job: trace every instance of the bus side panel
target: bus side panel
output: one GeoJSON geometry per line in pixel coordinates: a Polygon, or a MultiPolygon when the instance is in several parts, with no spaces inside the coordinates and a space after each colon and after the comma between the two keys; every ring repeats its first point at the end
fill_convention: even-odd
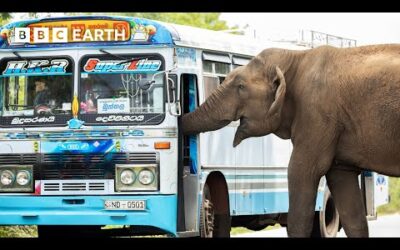
{"type": "MultiPolygon", "coordinates": [[[[247,215],[281,213],[287,213],[289,205],[288,192],[287,170],[292,150],[292,145],[290,140],[283,140],[274,135],[270,135],[258,138],[249,138],[245,140],[234,149],[231,144],[236,128],[231,125],[217,131],[205,133],[201,135],[201,152],[202,166],[213,167],[208,171],[221,171],[224,175],[227,181],[229,192],[231,215],[247,215]]],[[[318,212],[322,207],[325,181],[321,180],[315,208],[318,212]]]]}
{"type": "Polygon", "coordinates": [[[234,127],[227,126],[223,128],[216,131],[209,132],[200,134],[200,148],[201,166],[235,166],[235,158],[234,149],[232,146],[232,141],[234,137],[235,131],[234,127]]]}
{"type": "Polygon", "coordinates": [[[260,214],[264,213],[264,201],[265,191],[264,173],[263,162],[264,158],[263,149],[263,143],[262,138],[248,138],[240,143],[234,150],[235,154],[236,170],[236,184],[233,192],[236,194],[236,210],[237,214],[260,214]]]}
{"type": "Polygon", "coordinates": [[[281,139],[274,134],[270,134],[270,135],[263,137],[263,142],[264,162],[264,166],[273,167],[283,167],[287,168],[289,164],[290,159],[293,147],[291,141],[292,140],[285,140],[281,139]]]}
{"type": "MultiPolygon", "coordinates": [[[[216,131],[204,133],[200,133],[200,150],[199,155],[201,166],[212,167],[212,169],[207,169],[202,171],[210,172],[215,170],[220,171],[224,174],[227,182],[229,193],[230,193],[235,184],[235,178],[234,180],[235,172],[235,157],[232,145],[232,138],[234,138],[235,128],[230,126],[227,126],[223,128],[216,131]],[[227,179],[227,175],[230,179],[227,179]]],[[[235,196],[229,197],[230,209],[230,213],[233,214],[236,209],[235,196]]],[[[201,181],[203,185],[206,180],[206,176],[202,175],[201,181]]]]}

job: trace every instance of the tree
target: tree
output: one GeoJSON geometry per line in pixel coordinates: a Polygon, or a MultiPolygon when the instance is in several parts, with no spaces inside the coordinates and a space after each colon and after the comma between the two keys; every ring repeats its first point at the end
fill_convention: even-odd
{"type": "Polygon", "coordinates": [[[0,26],[4,24],[12,17],[10,13],[6,12],[0,12],[0,26]]]}
{"type": "MultiPolygon", "coordinates": [[[[148,13],[128,12],[123,13],[97,13],[95,14],[108,15],[126,16],[144,18],[166,22],[179,24],[186,25],[208,29],[215,30],[219,30],[234,29],[238,26],[229,27],[225,21],[219,19],[221,13],[167,13],[169,12],[161,13],[148,13]]],[[[75,13],[71,15],[90,15],[94,13],[75,13]]]]}
{"type": "Polygon", "coordinates": [[[221,30],[230,29],[230,28],[225,21],[219,19],[220,13],[115,13],[118,15],[122,15],[139,17],[157,20],[167,22],[198,27],[203,28],[214,30],[221,30]]]}

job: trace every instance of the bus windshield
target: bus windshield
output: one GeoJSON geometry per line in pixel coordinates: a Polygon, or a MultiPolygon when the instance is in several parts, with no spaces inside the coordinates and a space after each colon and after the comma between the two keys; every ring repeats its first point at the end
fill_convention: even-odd
{"type": "MultiPolygon", "coordinates": [[[[1,107],[0,114],[3,118],[0,125],[6,125],[19,124],[16,117],[43,116],[53,116],[52,122],[56,122],[55,116],[71,115],[71,100],[73,84],[72,69],[73,68],[70,59],[61,57],[55,57],[51,58],[6,58],[1,60],[0,65],[0,103],[1,107]],[[7,124],[9,119],[11,124],[7,124]]],[[[35,125],[33,121],[37,121],[37,124],[44,120],[32,120],[31,125],[35,125]]]]}
{"type": "MultiPolygon", "coordinates": [[[[86,56],[81,62],[81,74],[79,94],[80,106],[80,114],[102,115],[107,114],[147,114],[164,113],[164,75],[161,71],[163,66],[161,60],[148,59],[145,56],[138,59],[126,60],[119,59],[108,55],[97,55],[95,56],[86,56]]],[[[121,55],[121,56],[128,58],[133,56],[121,55]]]]}

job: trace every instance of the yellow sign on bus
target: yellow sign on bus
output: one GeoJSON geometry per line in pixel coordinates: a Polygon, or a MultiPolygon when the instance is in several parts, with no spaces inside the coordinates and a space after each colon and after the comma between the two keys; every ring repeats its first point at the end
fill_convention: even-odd
{"type": "Polygon", "coordinates": [[[33,44],[40,43],[57,43],[80,42],[91,42],[114,41],[130,41],[131,33],[130,25],[128,21],[120,20],[105,20],[99,19],[97,20],[69,20],[46,22],[42,22],[30,24],[26,27],[15,28],[14,33],[15,36],[14,43],[29,43],[33,44]]]}

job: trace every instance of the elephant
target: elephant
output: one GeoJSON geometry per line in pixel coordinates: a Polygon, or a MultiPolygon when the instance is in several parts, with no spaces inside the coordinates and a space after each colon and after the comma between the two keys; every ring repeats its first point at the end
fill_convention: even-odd
{"type": "Polygon", "coordinates": [[[339,213],[342,225],[348,237],[369,237],[364,203],[358,181],[358,175],[364,170],[372,171],[390,176],[400,177],[400,45],[390,44],[383,44],[346,48],[339,48],[325,46],[304,50],[290,50],[274,48],[266,48],[258,54],[246,65],[234,69],[210,96],[194,111],[182,116],[183,134],[193,134],[220,129],[233,121],[241,120],[233,140],[234,147],[246,138],[264,136],[272,133],[283,139],[291,139],[293,146],[288,168],[289,208],[287,222],[288,237],[307,237],[311,236],[318,184],[321,177],[325,176],[339,213]]]}

